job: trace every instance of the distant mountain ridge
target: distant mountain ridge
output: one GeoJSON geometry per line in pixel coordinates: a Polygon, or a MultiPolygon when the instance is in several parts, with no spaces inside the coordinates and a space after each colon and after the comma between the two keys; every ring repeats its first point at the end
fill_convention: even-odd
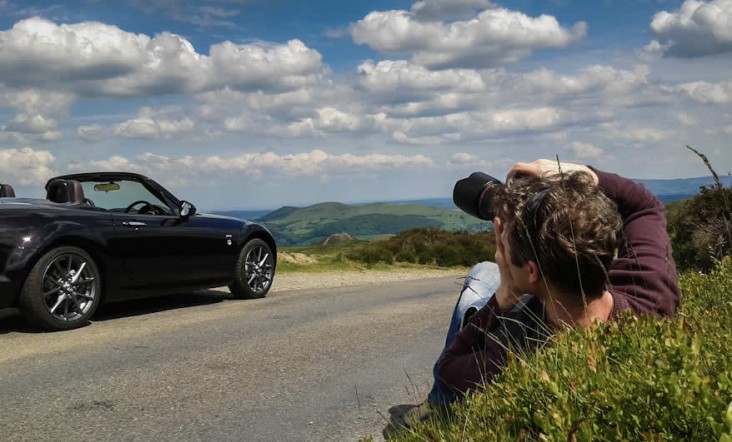
{"type": "MultiPolygon", "coordinates": [[[[429,199],[395,201],[357,204],[347,204],[336,202],[325,202],[304,207],[284,206],[272,211],[262,210],[254,211],[236,210],[215,212],[220,214],[259,221],[270,229],[280,245],[305,245],[319,242],[331,235],[344,232],[358,238],[367,238],[398,233],[409,228],[432,227],[452,231],[460,230],[479,231],[488,229],[489,223],[471,217],[456,209],[451,198],[433,198],[429,199]]],[[[710,175],[706,177],[679,179],[652,179],[634,180],[643,184],[664,203],[690,198],[699,193],[700,186],[710,186],[715,183],[710,175]]],[[[720,180],[724,186],[732,186],[732,176],[721,176],[720,180]]]]}
{"type": "MultiPolygon", "coordinates": [[[[699,193],[700,187],[704,186],[708,187],[714,185],[714,180],[712,176],[703,177],[676,179],[639,179],[635,181],[643,184],[663,202],[666,203],[684,199],[690,198],[699,193]]],[[[732,176],[724,175],[719,177],[722,185],[728,187],[732,185],[732,176]]]]}
{"type": "Polygon", "coordinates": [[[369,238],[393,234],[412,228],[438,228],[450,231],[464,230],[469,231],[479,231],[488,229],[489,224],[465,214],[455,209],[416,204],[375,203],[358,205],[351,205],[334,202],[325,202],[302,208],[290,207],[281,207],[257,220],[271,230],[279,245],[303,245],[316,243],[334,234],[345,233],[357,238],[369,238]]]}

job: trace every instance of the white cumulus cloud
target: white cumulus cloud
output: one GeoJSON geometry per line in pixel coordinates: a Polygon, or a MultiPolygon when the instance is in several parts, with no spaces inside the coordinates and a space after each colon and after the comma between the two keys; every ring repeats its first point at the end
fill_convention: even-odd
{"type": "Polygon", "coordinates": [[[165,31],[152,37],[128,32],[115,26],[97,22],[85,22],[70,24],[58,24],[42,18],[36,17],[17,22],[10,30],[0,32],[0,84],[16,88],[34,88],[70,92],[79,95],[135,96],[201,92],[224,88],[251,90],[267,89],[288,90],[316,82],[327,72],[321,63],[321,55],[298,40],[292,40],[284,44],[269,44],[263,43],[237,44],[227,41],[212,45],[208,55],[198,54],[191,43],[183,37],[165,31]]]}
{"type": "Polygon", "coordinates": [[[488,122],[492,129],[497,132],[515,132],[527,130],[534,131],[548,129],[560,123],[561,119],[561,112],[557,109],[549,107],[543,107],[541,108],[508,110],[492,113],[488,122]]]}
{"type": "Polygon", "coordinates": [[[323,135],[327,133],[348,132],[354,132],[364,128],[367,123],[362,115],[342,110],[331,106],[319,108],[315,111],[316,115],[312,117],[305,118],[288,126],[288,131],[291,136],[308,135],[308,134],[319,135],[323,135]]]}
{"type": "Polygon", "coordinates": [[[131,160],[122,156],[113,156],[106,160],[98,160],[74,163],[69,167],[73,170],[85,170],[130,171],[152,176],[167,176],[172,173],[179,181],[184,176],[200,178],[209,174],[218,176],[222,173],[245,173],[252,176],[259,176],[265,173],[289,177],[327,175],[345,173],[354,173],[366,170],[387,170],[433,167],[433,160],[423,155],[396,155],[375,153],[362,155],[350,154],[333,154],[317,149],[308,152],[282,155],[273,152],[251,153],[234,156],[224,157],[217,155],[195,158],[191,156],[176,158],[150,153],[146,153],[131,160]]]}
{"type": "Polygon", "coordinates": [[[228,41],[211,47],[211,84],[217,88],[227,87],[243,90],[292,90],[317,83],[325,72],[321,62],[321,55],[298,40],[292,40],[283,45],[252,44],[248,45],[237,45],[228,41]]]}
{"type": "Polygon", "coordinates": [[[671,138],[673,134],[672,130],[668,130],[651,127],[636,127],[628,125],[623,126],[613,123],[604,125],[605,131],[609,139],[628,141],[644,145],[654,144],[671,138]]]}
{"type": "Polygon", "coordinates": [[[70,107],[74,100],[73,95],[63,92],[44,91],[39,89],[26,89],[14,90],[3,88],[0,84],[0,108],[6,107],[17,110],[16,116],[0,127],[7,133],[14,133],[44,141],[51,141],[59,139],[63,136],[58,129],[58,120],[68,116],[70,107]]]}
{"type": "Polygon", "coordinates": [[[461,171],[469,169],[472,170],[490,170],[495,166],[494,162],[474,154],[462,152],[458,152],[451,156],[448,162],[448,170],[457,170],[461,171]]]}
{"type": "Polygon", "coordinates": [[[417,20],[424,21],[448,21],[471,18],[479,11],[487,9],[491,6],[490,0],[422,0],[413,4],[411,8],[411,12],[417,20]]]}
{"type": "Polygon", "coordinates": [[[678,86],[678,89],[682,91],[695,101],[706,104],[725,104],[732,103],[732,82],[710,83],[709,82],[698,82],[686,83],[678,86]]]}
{"type": "MultiPolygon", "coordinates": [[[[184,118],[180,120],[161,119],[156,117],[150,108],[143,108],[137,118],[126,121],[115,126],[112,130],[113,135],[127,138],[150,139],[172,139],[193,132],[195,128],[194,122],[189,118],[184,118]]],[[[86,130],[87,134],[94,131],[87,128],[86,130]]]]}
{"type": "Polygon", "coordinates": [[[429,167],[433,165],[432,160],[422,155],[409,156],[405,155],[370,154],[365,155],[343,154],[329,154],[321,150],[313,150],[313,151],[295,154],[281,155],[272,152],[248,154],[227,158],[222,158],[215,156],[207,158],[202,162],[201,167],[208,172],[233,171],[244,171],[255,173],[267,170],[290,176],[326,174],[335,172],[384,169],[392,169],[422,167],[429,167]]]}
{"type": "Polygon", "coordinates": [[[77,136],[81,139],[88,142],[94,142],[98,141],[102,139],[104,135],[104,129],[101,125],[95,124],[90,125],[80,126],[77,129],[77,136]]]}
{"type": "Polygon", "coordinates": [[[522,13],[501,8],[493,8],[481,12],[471,19],[447,23],[419,21],[414,14],[407,11],[372,12],[352,26],[351,35],[355,43],[367,45],[373,49],[386,54],[412,54],[413,62],[432,69],[442,69],[458,67],[469,68],[497,67],[515,62],[530,55],[535,48],[562,48],[586,36],[586,23],[579,22],[571,29],[563,28],[553,16],[530,17],[522,13]]]}
{"type": "Polygon", "coordinates": [[[48,132],[53,132],[57,126],[57,122],[52,119],[46,118],[41,115],[36,115],[18,114],[15,118],[8,123],[4,128],[6,130],[23,133],[42,134],[48,132]]]}
{"type": "Polygon", "coordinates": [[[573,142],[570,147],[574,153],[576,158],[581,160],[590,159],[595,159],[600,157],[604,154],[604,150],[589,143],[573,142]]]}
{"type": "Polygon", "coordinates": [[[624,94],[632,92],[649,83],[650,67],[643,65],[638,65],[632,70],[623,70],[604,65],[591,65],[580,69],[573,75],[560,75],[547,69],[542,69],[524,74],[512,76],[505,83],[505,87],[511,87],[512,83],[515,91],[523,90],[535,97],[534,93],[541,93],[545,95],[565,96],[570,95],[577,97],[594,93],[611,95],[624,94]]]}
{"type": "Polygon", "coordinates": [[[4,183],[26,185],[43,185],[50,178],[57,174],[51,168],[54,161],[54,157],[49,151],[39,150],[34,150],[28,146],[20,149],[12,149],[0,150],[0,178],[4,183]]]}
{"type": "MultiPolygon", "coordinates": [[[[16,132],[21,139],[51,140],[60,139],[59,122],[70,115],[73,104],[80,99],[122,97],[147,99],[154,96],[175,95],[185,97],[208,94],[227,95],[245,94],[247,100],[238,104],[228,100],[229,105],[250,110],[270,106],[285,109],[295,96],[313,110],[307,90],[327,81],[330,72],[322,63],[320,53],[296,39],[280,44],[260,42],[241,44],[225,41],[211,46],[208,55],[196,52],[192,44],[181,36],[166,32],[152,36],[127,32],[115,26],[97,22],[58,24],[43,18],[35,17],[19,21],[11,28],[0,32],[0,109],[4,107],[16,110],[16,117],[0,123],[5,136],[16,132]]],[[[181,133],[191,132],[197,124],[191,117],[174,120],[140,116],[120,123],[108,129],[81,127],[76,134],[84,140],[99,140],[105,131],[112,136],[153,139],[170,139],[181,133]]],[[[233,116],[212,113],[211,118],[220,124],[233,116]]],[[[206,107],[205,100],[199,116],[205,116],[206,107]]],[[[288,123],[302,117],[289,117],[288,123]]]]}
{"type": "Polygon", "coordinates": [[[485,90],[486,86],[480,74],[474,70],[460,69],[452,69],[440,71],[431,71],[421,66],[404,61],[387,61],[375,63],[369,60],[358,66],[361,86],[370,93],[383,93],[394,94],[401,90],[422,91],[427,94],[437,91],[466,92],[479,92],[485,90]]]}
{"type": "Polygon", "coordinates": [[[686,57],[695,57],[732,51],[732,0],[713,0],[709,1],[685,0],[678,11],[673,12],[663,11],[656,14],[651,23],[651,28],[657,39],[650,43],[645,49],[651,52],[662,52],[669,56],[686,57]]]}

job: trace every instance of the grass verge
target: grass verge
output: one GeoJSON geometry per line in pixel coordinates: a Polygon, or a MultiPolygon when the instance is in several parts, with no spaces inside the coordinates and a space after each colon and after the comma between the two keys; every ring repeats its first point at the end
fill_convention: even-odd
{"type": "Polygon", "coordinates": [[[367,241],[356,240],[324,246],[320,245],[305,247],[282,247],[277,252],[277,273],[310,272],[314,273],[352,270],[359,271],[366,270],[385,271],[397,269],[430,269],[465,268],[465,265],[455,265],[449,266],[439,265],[434,260],[426,263],[399,261],[401,260],[379,260],[367,261],[359,258],[365,248],[378,247],[379,241],[367,241]]]}
{"type": "Polygon", "coordinates": [[[502,375],[482,392],[470,395],[449,414],[397,435],[393,440],[404,441],[527,440],[565,441],[658,440],[732,441],[732,360],[732,260],[728,257],[707,274],[690,271],[681,274],[682,304],[676,317],[671,320],[627,317],[622,321],[597,327],[587,331],[579,329],[567,330],[557,335],[547,347],[533,355],[515,355],[502,375]]]}

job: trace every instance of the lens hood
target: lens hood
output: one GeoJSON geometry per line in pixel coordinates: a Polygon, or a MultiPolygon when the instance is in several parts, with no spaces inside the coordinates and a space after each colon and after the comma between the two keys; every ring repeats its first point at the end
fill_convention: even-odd
{"type": "Polygon", "coordinates": [[[468,177],[457,181],[454,187],[453,194],[453,201],[456,206],[464,212],[479,219],[493,221],[494,216],[492,208],[493,195],[502,185],[501,181],[483,172],[474,172],[468,177]]]}

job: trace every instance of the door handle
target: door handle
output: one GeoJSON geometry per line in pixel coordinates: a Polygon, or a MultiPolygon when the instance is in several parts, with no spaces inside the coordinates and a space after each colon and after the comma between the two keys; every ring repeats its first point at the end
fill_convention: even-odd
{"type": "Polygon", "coordinates": [[[137,221],[124,221],[122,224],[126,226],[134,226],[132,227],[146,226],[146,223],[137,221]]]}

